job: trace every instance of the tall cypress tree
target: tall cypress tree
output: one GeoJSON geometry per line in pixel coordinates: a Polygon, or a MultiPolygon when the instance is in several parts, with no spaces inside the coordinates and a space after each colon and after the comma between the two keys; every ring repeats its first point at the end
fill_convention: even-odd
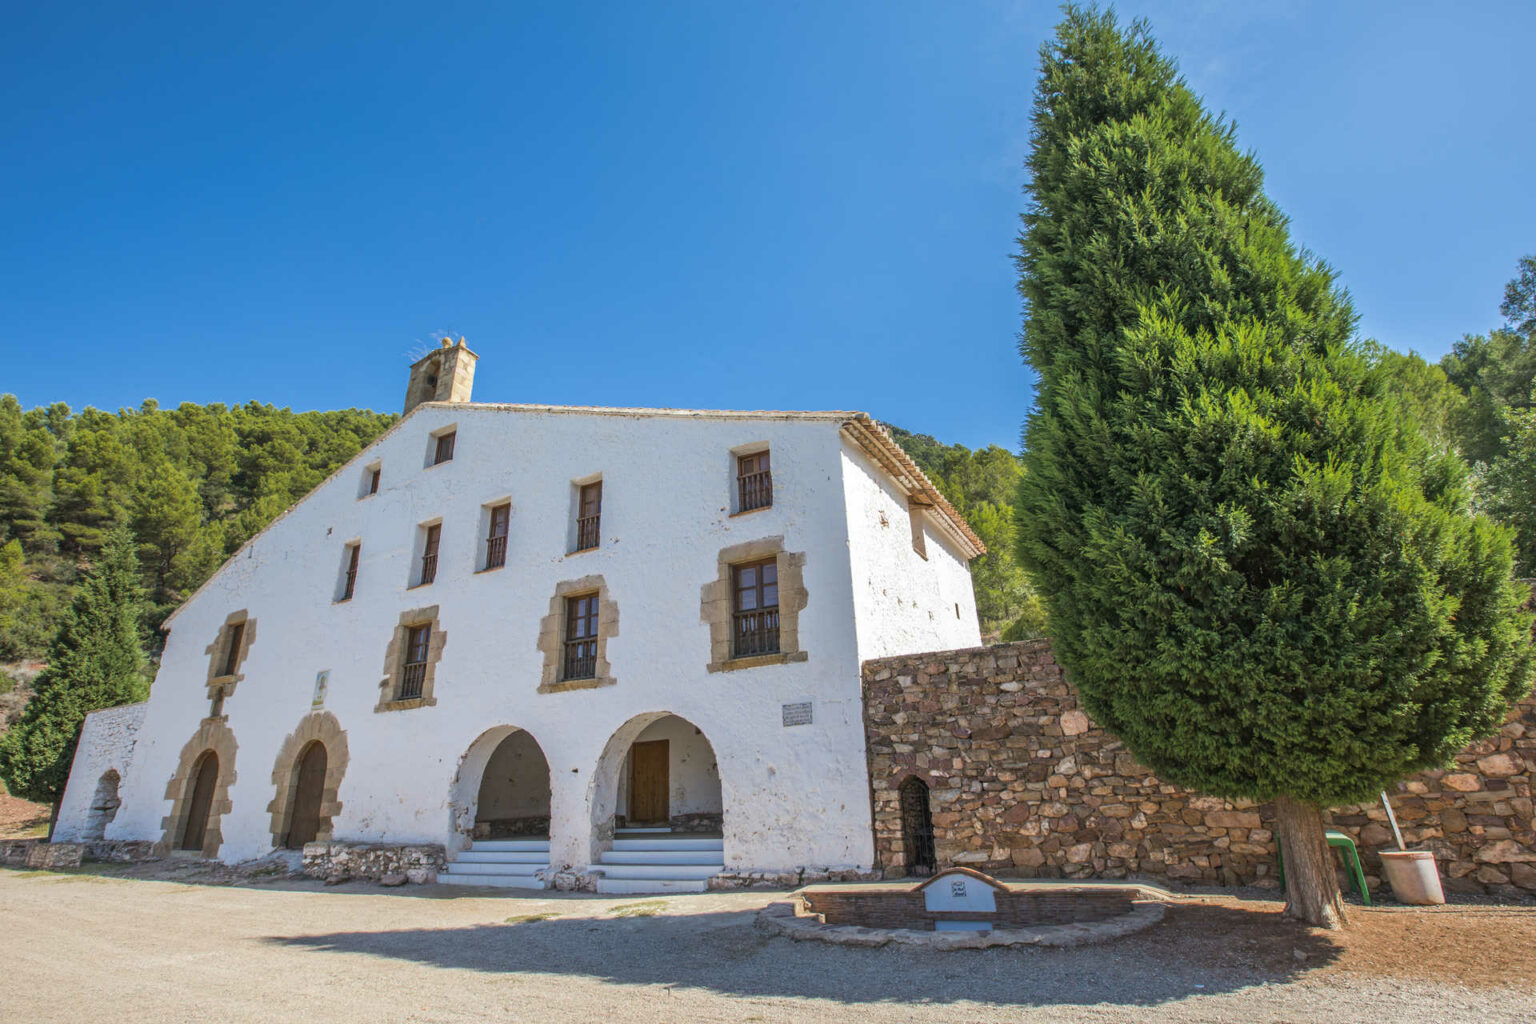
{"type": "Polygon", "coordinates": [[[1506,530],[1471,515],[1463,465],[1432,447],[1355,338],[1356,315],[1327,268],[1292,245],[1284,216],[1264,193],[1259,165],[1236,147],[1234,126],[1207,113],[1140,22],[1122,30],[1111,15],[1069,6],[1054,40],[1045,45],[1034,107],[1031,198],[1017,259],[1027,310],[1021,350],[1040,376],[1018,505],[1018,553],[1045,598],[1055,650],[1091,714],[1163,779],[1215,795],[1275,802],[1288,878],[1288,913],[1327,927],[1344,923],[1344,913],[1319,809],[1362,799],[1414,772],[1445,764],[1471,741],[1496,729],[1531,682],[1528,632],[1506,530]]]}
{"type": "Polygon", "coordinates": [[[64,791],[84,718],[91,711],[144,700],[148,695],[140,623],[144,606],[133,539],[121,526],[111,533],[96,562],[79,582],[70,607],[49,650],[47,666],[34,682],[35,692],[22,717],[0,740],[0,776],[12,794],[34,801],[57,805],[64,791]]]}

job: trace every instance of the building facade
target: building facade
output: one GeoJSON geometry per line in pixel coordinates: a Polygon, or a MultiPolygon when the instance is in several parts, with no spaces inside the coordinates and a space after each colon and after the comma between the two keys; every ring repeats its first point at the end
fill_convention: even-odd
{"type": "Polygon", "coordinates": [[[75,839],[100,796],[96,768],[112,761],[117,803],[100,830],[105,840],[156,840],[164,851],[237,862],[310,842],[442,845],[450,879],[537,886],[564,872],[615,891],[702,887],[711,877],[869,869],[875,863],[859,670],[864,660],[979,643],[968,561],[983,550],[974,535],[879,425],[860,413],[716,412],[478,404],[467,401],[476,357],[460,341],[413,366],[404,419],[246,545],[173,615],[158,676],[129,736],[116,729],[110,749],[83,742],[56,838],[75,839]]]}

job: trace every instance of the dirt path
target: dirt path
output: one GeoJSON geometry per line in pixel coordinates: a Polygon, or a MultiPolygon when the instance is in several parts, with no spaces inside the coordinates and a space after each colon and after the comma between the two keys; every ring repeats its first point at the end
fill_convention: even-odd
{"type": "Polygon", "coordinates": [[[0,963],[5,964],[0,1019],[33,1022],[351,1022],[590,1021],[655,1024],[691,1021],[1053,1021],[1125,1022],[1414,1020],[1415,1024],[1536,1020],[1536,907],[1357,911],[1357,928],[1340,941],[1278,920],[1278,904],[1220,901],[1174,907],[1163,923],[1126,940],[1090,949],[922,953],[833,947],[766,937],[751,926],[755,911],[778,894],[741,893],[620,900],[588,897],[496,898],[435,886],[385,892],[362,884],[323,889],[301,881],[226,888],[117,877],[0,870],[0,963]]]}

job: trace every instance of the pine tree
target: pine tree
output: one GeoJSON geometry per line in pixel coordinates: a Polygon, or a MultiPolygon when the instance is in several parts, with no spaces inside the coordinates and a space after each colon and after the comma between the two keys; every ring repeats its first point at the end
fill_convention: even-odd
{"type": "Polygon", "coordinates": [[[1464,465],[1430,442],[1390,385],[1390,375],[1355,339],[1355,314],[1327,268],[1292,245],[1284,216],[1264,194],[1258,163],[1236,148],[1233,125],[1207,114],[1140,22],[1121,31],[1112,15],[1069,6],[1055,39],[1044,47],[1033,115],[1032,192],[1018,262],[1027,311],[1021,350],[1041,377],[1036,407],[1029,420],[1018,506],[1019,557],[1045,598],[1055,650],[1090,714],[1167,781],[1223,797],[1274,801],[1288,878],[1288,913],[1322,926],[1343,924],[1344,910],[1323,832],[1320,808],[1365,799],[1415,771],[1445,765],[1470,742],[1495,730],[1531,682],[1529,627],[1512,574],[1509,531],[1470,514],[1464,465]]]}
{"type": "Polygon", "coordinates": [[[97,561],[79,582],[72,603],[49,650],[47,667],[34,681],[34,694],[20,720],[0,738],[0,776],[12,794],[38,802],[57,804],[63,793],[84,719],[91,711],[144,700],[148,694],[139,623],[143,604],[133,540],[125,528],[111,533],[97,561]]]}

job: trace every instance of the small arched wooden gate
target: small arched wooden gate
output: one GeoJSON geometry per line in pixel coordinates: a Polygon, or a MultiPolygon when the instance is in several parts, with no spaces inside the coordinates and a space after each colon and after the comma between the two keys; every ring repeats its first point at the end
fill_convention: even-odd
{"type": "Polygon", "coordinates": [[[206,832],[219,772],[219,761],[216,753],[210,750],[201,755],[191,786],[192,790],[180,849],[188,851],[201,851],[206,837],[206,832]]]}

